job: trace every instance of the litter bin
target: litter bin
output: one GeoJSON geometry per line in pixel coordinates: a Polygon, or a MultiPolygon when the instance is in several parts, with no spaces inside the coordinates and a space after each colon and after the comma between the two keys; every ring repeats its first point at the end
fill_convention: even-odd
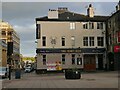
{"type": "Polygon", "coordinates": [[[21,77],[21,70],[16,70],[15,73],[15,79],[20,79],[21,77]]]}

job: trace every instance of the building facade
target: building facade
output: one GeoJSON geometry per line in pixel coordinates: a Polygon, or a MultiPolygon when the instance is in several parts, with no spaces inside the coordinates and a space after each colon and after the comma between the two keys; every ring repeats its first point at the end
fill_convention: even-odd
{"type": "Polygon", "coordinates": [[[107,54],[108,57],[108,62],[107,60],[108,64],[109,70],[118,70],[118,66],[119,62],[118,62],[120,59],[120,0],[118,4],[116,7],[116,12],[114,13],[108,18],[107,23],[107,49],[108,53],[107,51],[108,55],[107,54]]]}
{"type": "Polygon", "coordinates": [[[75,68],[82,69],[88,71],[94,71],[97,69],[102,70],[105,68],[106,60],[106,40],[105,36],[106,30],[106,21],[108,17],[109,16],[95,16],[94,13],[94,9],[90,3],[88,10],[87,8],[87,15],[84,15],[72,12],[69,11],[68,8],[58,8],[58,10],[53,10],[49,9],[48,14],[49,15],[44,17],[38,18],[36,18],[36,32],[37,46],[36,50],[37,56],[37,72],[41,71],[60,70],[75,68]]]}
{"type": "MultiPolygon", "coordinates": [[[[0,39],[0,67],[7,67],[6,62],[7,64],[7,45],[4,40],[0,39]]],[[[1,30],[0,32],[0,38],[1,36],[1,30]]]]}
{"type": "MultiPolygon", "coordinates": [[[[13,28],[8,22],[1,21],[0,24],[1,35],[1,39],[5,41],[6,44],[8,44],[8,42],[13,42],[13,45],[9,48],[11,48],[11,53],[13,50],[11,65],[12,63],[12,67],[13,69],[16,68],[16,64],[17,66],[20,60],[20,40],[19,36],[13,28]]],[[[7,63],[6,64],[7,66],[7,63]]]]}

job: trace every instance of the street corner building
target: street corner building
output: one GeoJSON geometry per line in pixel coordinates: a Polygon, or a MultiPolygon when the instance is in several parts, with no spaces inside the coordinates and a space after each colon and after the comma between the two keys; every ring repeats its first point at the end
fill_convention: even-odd
{"type": "Polygon", "coordinates": [[[37,59],[37,65],[36,72],[38,73],[50,71],[57,71],[75,68],[83,70],[88,71],[102,70],[106,68],[106,21],[109,17],[110,16],[101,16],[97,15],[97,17],[94,13],[94,9],[92,5],[90,4],[87,10],[87,15],[85,15],[69,11],[68,8],[64,7],[58,7],[58,9],[57,10],[53,9],[49,9],[48,14],[48,16],[40,17],[41,18],[36,18],[36,34],[37,46],[36,50],[37,56],[36,61],[37,59]]]}
{"type": "Polygon", "coordinates": [[[2,55],[1,64],[2,62],[1,66],[4,67],[8,67],[8,65],[11,65],[12,69],[18,68],[16,67],[19,65],[17,65],[20,61],[20,55],[19,57],[20,53],[20,40],[19,36],[13,28],[12,25],[11,25],[7,22],[1,20],[0,23],[0,40],[1,44],[0,45],[1,45],[3,49],[2,48],[2,53],[0,53],[2,55]],[[8,60],[11,58],[11,61],[8,60]]]}

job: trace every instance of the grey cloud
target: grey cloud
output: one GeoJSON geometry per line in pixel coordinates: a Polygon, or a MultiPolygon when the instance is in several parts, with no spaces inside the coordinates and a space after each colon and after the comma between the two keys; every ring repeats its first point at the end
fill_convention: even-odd
{"type": "Polygon", "coordinates": [[[32,43],[23,42],[21,45],[22,49],[21,47],[21,53],[25,56],[29,54],[32,54],[30,55],[35,56],[36,52],[35,54],[35,45],[32,41],[32,43]]]}
{"type": "Polygon", "coordinates": [[[17,19],[15,20],[19,19],[23,19],[27,18],[25,19],[30,18],[28,19],[35,17],[33,18],[40,16],[47,15],[48,7],[50,7],[54,4],[52,3],[50,3],[46,2],[48,3],[40,2],[14,2],[8,3],[10,2],[4,2],[3,5],[3,18],[6,18],[10,20],[13,19],[17,19]],[[8,15],[9,13],[9,17],[8,15]]]}
{"type": "Polygon", "coordinates": [[[97,2],[93,3],[95,2],[65,2],[67,3],[63,2],[3,2],[2,5],[2,16],[3,20],[7,21],[11,24],[12,24],[17,33],[20,35],[21,43],[21,53],[24,55],[34,55],[35,57],[35,46],[36,46],[34,42],[35,40],[35,27],[33,26],[35,23],[35,18],[37,17],[41,17],[46,16],[49,9],[57,9],[59,7],[68,7],[70,11],[81,13],[87,14],[86,13],[86,6],[91,3],[93,4],[94,8],[96,8],[95,13],[95,14],[102,15],[108,15],[113,11],[115,10],[115,5],[118,3],[114,2],[116,3],[110,2],[112,3],[106,2],[108,3],[97,2]]]}
{"type": "Polygon", "coordinates": [[[22,28],[19,27],[14,29],[18,32],[18,33],[20,36],[21,41],[25,41],[29,40],[27,41],[31,40],[35,40],[35,29],[32,29],[32,27],[30,28],[24,27],[26,28],[20,27],[22,28]]]}
{"type": "Polygon", "coordinates": [[[111,12],[115,11],[115,6],[116,6],[118,2],[99,2],[98,4],[94,3],[93,4],[95,8],[95,14],[100,15],[110,15],[111,13],[111,12]]]}

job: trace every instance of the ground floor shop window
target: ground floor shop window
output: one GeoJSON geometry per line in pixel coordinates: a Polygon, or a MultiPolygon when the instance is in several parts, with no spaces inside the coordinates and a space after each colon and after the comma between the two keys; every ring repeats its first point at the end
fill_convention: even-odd
{"type": "Polygon", "coordinates": [[[77,58],[77,65],[82,65],[82,58],[77,58]]]}
{"type": "Polygon", "coordinates": [[[62,64],[65,64],[65,55],[63,53],[62,58],[62,64]]]}
{"type": "Polygon", "coordinates": [[[43,55],[43,65],[46,65],[46,55],[43,55]]]}
{"type": "Polygon", "coordinates": [[[72,54],[72,64],[75,64],[75,54],[72,54]]]}
{"type": "Polygon", "coordinates": [[[97,42],[98,46],[104,46],[104,38],[102,37],[97,37],[97,42]]]}

